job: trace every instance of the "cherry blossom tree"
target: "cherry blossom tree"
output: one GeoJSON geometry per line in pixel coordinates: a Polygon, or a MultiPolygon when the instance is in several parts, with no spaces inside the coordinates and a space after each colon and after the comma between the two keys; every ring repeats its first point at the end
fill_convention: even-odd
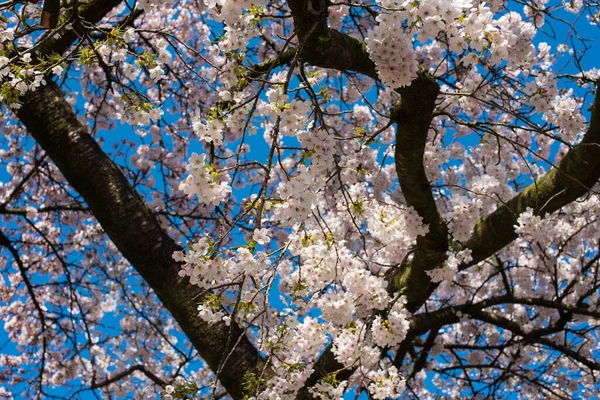
{"type": "Polygon", "coordinates": [[[319,0],[88,0],[38,1],[8,0],[0,3],[0,96],[3,102],[0,171],[0,314],[4,323],[0,359],[0,398],[231,398],[235,399],[444,398],[590,398],[600,390],[600,241],[600,116],[593,39],[598,33],[600,3],[590,0],[559,2],[544,0],[377,0],[358,2],[319,0]]]}

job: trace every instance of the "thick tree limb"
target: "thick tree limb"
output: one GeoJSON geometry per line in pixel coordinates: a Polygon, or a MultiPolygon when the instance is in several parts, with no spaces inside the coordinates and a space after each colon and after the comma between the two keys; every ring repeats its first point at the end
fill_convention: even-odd
{"type": "Polygon", "coordinates": [[[17,114],[30,133],[54,161],[72,187],[79,192],[86,201],[98,221],[116,246],[152,288],[166,308],[173,316],[203,358],[213,370],[217,371],[224,355],[233,352],[218,378],[234,398],[243,398],[242,378],[247,371],[259,374],[264,364],[254,346],[243,336],[235,350],[230,347],[245,333],[236,327],[230,328],[223,324],[208,325],[198,317],[196,308],[199,289],[184,282],[178,277],[179,265],[172,257],[173,252],[181,250],[160,226],[155,216],[145,205],[119,169],[104,153],[77,118],[70,106],[63,98],[63,94],[54,82],[50,82],[42,89],[23,96],[23,105],[17,114]]]}
{"type": "Polygon", "coordinates": [[[172,254],[182,249],[162,230],[155,216],[145,205],[119,169],[105,154],[80,122],[56,84],[51,81],[42,89],[27,94],[22,98],[23,107],[16,113],[30,133],[54,161],[71,186],[84,198],[96,218],[116,246],[154,291],[165,307],[173,316],[202,357],[213,370],[217,371],[225,355],[232,353],[218,378],[232,397],[239,399],[243,397],[242,377],[249,371],[259,375],[264,365],[262,358],[239,327],[228,327],[223,323],[208,325],[197,316],[197,296],[200,290],[179,278],[178,273],[180,265],[172,259],[172,254]],[[238,346],[232,348],[239,338],[238,346]]]}
{"type": "Polygon", "coordinates": [[[370,59],[364,42],[355,38],[328,27],[327,20],[327,10],[328,0],[288,0],[288,5],[292,12],[295,30],[302,48],[301,57],[305,62],[318,67],[335,69],[342,71],[354,71],[368,76],[374,79],[378,79],[375,65],[370,59]]]}
{"type": "MultiPolygon", "coordinates": [[[[463,269],[494,254],[515,239],[514,225],[519,214],[531,206],[538,215],[552,212],[582,196],[593,186],[600,176],[600,114],[596,112],[598,100],[597,92],[590,127],[582,143],[568,153],[558,166],[494,213],[480,221],[466,247],[473,251],[473,261],[463,269]]],[[[425,302],[437,285],[431,285],[425,271],[441,266],[447,246],[446,227],[440,219],[425,176],[417,168],[422,166],[417,161],[419,153],[413,154],[412,161],[408,149],[404,150],[397,140],[396,159],[400,182],[405,197],[430,226],[432,235],[421,239],[413,260],[419,267],[404,265],[390,280],[390,292],[405,291],[409,299],[410,311],[416,310],[425,302]],[[410,177],[409,171],[418,173],[413,181],[410,177]]],[[[370,61],[364,42],[329,28],[327,24],[326,0],[288,0],[302,48],[301,56],[307,63],[319,67],[358,72],[378,80],[374,64],[370,61]]],[[[311,385],[332,371],[339,370],[342,366],[336,361],[328,348],[315,366],[316,371],[306,385],[311,385]]],[[[427,105],[435,101],[438,92],[432,89],[413,97],[418,103],[426,105],[423,109],[423,119],[429,112],[427,105]]],[[[396,119],[399,131],[409,129],[411,125],[406,116],[395,112],[392,117],[396,119]]],[[[435,317],[428,315],[429,322],[438,325],[435,317]]],[[[449,320],[458,320],[456,316],[447,312],[449,320]]],[[[404,89],[404,97],[410,97],[410,89],[404,89]]],[[[307,392],[305,387],[301,393],[307,392]]]]}
{"type": "MultiPolygon", "coordinates": [[[[184,282],[177,275],[180,267],[172,258],[173,252],[181,250],[164,232],[153,214],[146,207],[121,172],[102,151],[78,120],[57,86],[53,82],[33,93],[28,93],[22,100],[23,106],[17,114],[32,135],[51,157],[72,186],[84,197],[98,221],[121,252],[153,289],[164,305],[171,313],[205,361],[215,372],[226,355],[232,353],[219,376],[222,383],[234,398],[243,398],[242,376],[249,371],[259,375],[264,366],[264,362],[254,347],[245,337],[243,331],[237,327],[228,328],[225,324],[208,325],[197,316],[196,303],[199,290],[184,282]],[[232,348],[239,338],[239,344],[232,348]]],[[[121,1],[112,0],[87,3],[79,9],[79,13],[73,17],[77,28],[81,20],[91,23],[97,22],[121,1]]],[[[77,39],[77,29],[67,31],[61,36],[43,39],[36,51],[37,56],[63,52],[77,39]]]]}
{"type": "MultiPolygon", "coordinates": [[[[474,261],[462,268],[468,267],[494,254],[515,239],[514,226],[519,215],[528,207],[532,207],[536,213],[542,215],[556,210],[585,194],[600,177],[600,114],[596,111],[598,100],[597,92],[590,127],[582,143],[568,153],[558,166],[495,212],[481,220],[476,226],[475,231],[465,247],[472,250],[474,261]]],[[[416,169],[423,166],[416,162],[418,154],[414,153],[411,161],[409,150],[404,150],[397,141],[396,158],[400,181],[405,197],[430,226],[432,235],[421,239],[412,262],[418,264],[417,269],[409,264],[402,266],[390,280],[390,292],[404,291],[408,295],[411,312],[418,309],[435,289],[425,271],[442,265],[447,247],[446,228],[439,216],[425,176],[416,169]],[[417,172],[414,180],[410,181],[408,171],[417,172]]],[[[303,60],[314,66],[361,73],[378,80],[375,66],[369,58],[364,42],[327,27],[327,0],[288,0],[302,49],[301,56],[303,60]]],[[[329,348],[315,365],[316,372],[306,384],[312,384],[332,371],[338,370],[343,366],[335,361],[329,348]]],[[[415,100],[424,105],[434,102],[438,92],[432,89],[422,92],[420,98],[415,91],[415,100]]],[[[398,110],[392,116],[399,125],[399,130],[410,128],[406,115],[398,114],[398,110]]],[[[410,89],[404,89],[404,97],[410,96],[410,89]]],[[[424,107],[422,118],[429,113],[428,108],[424,107]]]]}
{"type": "MultiPolygon", "coordinates": [[[[401,188],[408,205],[413,207],[429,227],[429,233],[424,237],[420,237],[412,259],[400,267],[390,279],[390,292],[401,291],[408,299],[407,308],[412,312],[416,311],[430,295],[433,289],[426,271],[440,265],[445,259],[448,245],[447,240],[447,228],[437,209],[423,165],[423,157],[425,146],[439,87],[432,78],[422,75],[408,87],[399,89],[402,99],[392,111],[392,119],[397,125],[397,139],[395,152],[396,168],[401,188]]],[[[370,60],[365,43],[328,27],[327,18],[326,1],[314,0],[289,0],[288,4],[292,11],[296,31],[300,40],[301,56],[304,61],[316,66],[346,71],[356,71],[378,80],[374,63],[370,60]]],[[[307,382],[307,386],[311,386],[332,371],[342,370],[343,366],[335,361],[329,347],[315,365],[315,372],[307,382]]],[[[298,398],[309,398],[305,387],[298,398]]]]}
{"type": "MultiPolygon", "coordinates": [[[[413,207],[429,227],[429,233],[424,237],[420,237],[412,260],[401,266],[390,278],[390,292],[403,292],[408,298],[407,308],[412,312],[416,311],[431,294],[430,279],[426,271],[441,265],[446,256],[447,246],[447,229],[438,212],[423,165],[423,153],[439,87],[433,78],[422,75],[408,87],[397,89],[403,100],[392,109],[392,119],[397,125],[396,168],[401,188],[408,205],[413,207]]],[[[355,71],[378,80],[375,65],[369,57],[365,42],[329,28],[327,22],[327,0],[288,0],[302,51],[301,56],[304,61],[315,66],[346,71],[355,71]]]]}
{"type": "Polygon", "coordinates": [[[473,259],[470,263],[463,265],[460,269],[465,269],[485,259],[506,246],[516,238],[515,227],[517,223],[518,216],[528,208],[532,208],[534,214],[543,216],[553,212],[583,196],[597,183],[600,177],[600,90],[597,89],[592,107],[590,125],[580,144],[571,149],[553,169],[489,215],[478,222],[471,237],[464,246],[471,250],[473,259]]]}
{"type": "Polygon", "coordinates": [[[400,291],[407,296],[407,309],[414,313],[426,300],[432,292],[431,281],[426,272],[444,263],[448,246],[448,230],[438,211],[423,164],[423,157],[436,100],[439,92],[439,86],[432,77],[423,74],[413,81],[409,87],[397,89],[402,96],[400,102],[393,107],[391,116],[397,127],[395,153],[396,172],[407,205],[412,206],[429,228],[429,232],[424,236],[418,237],[412,260],[406,262],[390,277],[389,288],[391,292],[400,291]]]}
{"type": "MultiPolygon", "coordinates": [[[[408,297],[407,308],[412,312],[416,311],[429,296],[432,290],[429,277],[425,272],[442,263],[446,255],[447,247],[447,229],[438,212],[423,165],[423,157],[425,146],[439,87],[432,78],[422,75],[408,87],[398,90],[403,99],[392,111],[392,119],[397,125],[396,166],[401,188],[408,205],[413,207],[429,227],[429,233],[424,237],[419,238],[413,259],[401,266],[398,271],[390,280],[390,292],[400,291],[408,297]]],[[[288,5],[292,11],[296,32],[299,38],[302,60],[315,66],[346,71],[356,71],[378,80],[375,64],[370,59],[364,42],[328,27],[327,18],[326,0],[289,0],[288,5]]],[[[315,365],[315,371],[299,394],[299,399],[310,398],[306,388],[314,385],[317,381],[333,371],[343,370],[343,366],[335,360],[329,347],[315,365]]],[[[344,371],[344,375],[349,375],[352,371],[344,371]]]]}
{"type": "MultiPolygon", "coordinates": [[[[236,326],[228,327],[224,324],[208,325],[198,317],[196,308],[199,289],[181,280],[178,275],[180,265],[172,259],[173,252],[181,250],[160,226],[154,214],[148,209],[120,171],[104,153],[79,121],[66,101],[63,94],[53,81],[36,92],[26,94],[22,99],[23,107],[16,113],[32,135],[50,156],[70,183],[84,198],[97,219],[116,246],[152,288],[168,311],[172,314],[201,356],[214,371],[218,371],[223,360],[229,356],[218,377],[232,398],[243,398],[243,376],[248,372],[253,372],[258,376],[264,368],[264,361],[240,328],[236,326]]],[[[77,13],[71,16],[74,29],[65,31],[60,35],[42,38],[36,49],[36,57],[54,53],[63,54],[77,38],[84,25],[98,22],[121,1],[111,0],[107,1],[93,1],[80,6],[77,13]]]]}
{"type": "MultiPolygon", "coordinates": [[[[463,270],[491,256],[511,243],[516,237],[515,228],[519,215],[529,208],[533,209],[534,214],[542,216],[553,212],[568,204],[587,193],[600,177],[600,112],[598,106],[600,95],[597,89],[592,109],[590,125],[581,143],[567,153],[557,166],[492,213],[478,222],[471,237],[463,247],[472,250],[472,261],[459,267],[463,270]]],[[[392,276],[390,282],[390,292],[403,291],[408,295],[409,302],[406,307],[412,312],[416,311],[427,299],[438,285],[432,284],[426,271],[441,266],[446,258],[445,254],[448,245],[446,240],[447,230],[445,225],[437,213],[433,197],[429,198],[428,179],[417,170],[407,169],[404,165],[418,166],[416,156],[411,160],[406,161],[404,140],[400,146],[400,137],[410,137],[403,133],[404,128],[401,120],[397,124],[396,166],[401,187],[408,204],[413,206],[429,225],[430,231],[425,237],[419,238],[413,261],[401,266],[398,273],[392,276]],[[423,183],[420,197],[416,197],[419,182],[423,183]],[[415,268],[416,261],[419,267],[415,268]]],[[[417,97],[411,102],[424,101],[430,96],[426,95],[421,98],[417,97]]],[[[405,93],[422,78],[418,77],[408,89],[400,89],[405,93]]]]}

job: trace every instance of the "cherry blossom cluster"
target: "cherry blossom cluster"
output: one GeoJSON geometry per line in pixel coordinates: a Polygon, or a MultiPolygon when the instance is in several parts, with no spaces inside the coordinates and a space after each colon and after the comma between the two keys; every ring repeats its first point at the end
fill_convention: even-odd
{"type": "Polygon", "coordinates": [[[192,125],[194,133],[202,140],[208,143],[212,143],[217,146],[223,145],[223,136],[224,124],[220,121],[216,119],[208,122],[203,122],[198,118],[196,118],[192,125]]]}
{"type": "MultiPolygon", "coordinates": [[[[466,398],[478,390],[452,375],[459,367],[470,378],[498,386],[497,396],[509,395],[519,383],[524,397],[534,398],[567,389],[588,399],[598,385],[580,360],[594,360],[598,343],[596,322],[589,317],[598,301],[598,186],[589,195],[549,215],[515,208],[515,241],[480,263],[467,246],[477,224],[555,166],[569,149],[556,143],[576,144],[586,130],[585,90],[598,75],[596,68],[566,75],[556,61],[577,50],[576,45],[532,42],[554,6],[543,0],[505,7],[505,1],[380,0],[368,8],[350,3],[329,6],[328,27],[366,40],[367,49],[377,68],[378,80],[308,65],[302,57],[283,61],[284,50],[300,45],[286,2],[216,0],[196,1],[145,0],[136,4],[144,13],[127,28],[108,29],[130,11],[125,4],[114,9],[98,27],[102,35],[90,35],[91,47],[82,42],[70,56],[36,64],[32,37],[14,15],[0,28],[2,100],[18,108],[18,98],[43,88],[49,79],[78,89],[66,94],[66,100],[80,115],[85,127],[121,169],[167,233],[185,248],[172,256],[180,264],[179,277],[202,292],[192,309],[198,322],[213,327],[241,327],[268,365],[269,380],[259,377],[248,398],[294,400],[316,368],[315,364],[327,348],[352,376],[342,381],[332,372],[309,389],[315,398],[338,399],[354,388],[376,399],[399,398],[407,387],[420,398],[466,398]],[[389,123],[390,107],[400,98],[394,90],[409,85],[419,72],[430,74],[441,86],[424,151],[423,166],[442,222],[448,227],[448,249],[437,268],[425,271],[436,289],[424,307],[409,314],[406,293],[391,288],[390,277],[411,263],[432,229],[403,195],[394,161],[396,128],[389,123]],[[418,356],[411,354],[396,366],[391,363],[415,322],[438,310],[452,311],[452,322],[415,339],[414,352],[432,345],[422,371],[412,374],[418,356]],[[118,120],[131,126],[136,135],[117,137],[118,120]],[[568,346],[569,357],[552,347],[568,346]],[[484,300],[493,305],[476,309],[472,308],[484,300]],[[565,345],[565,329],[574,341],[565,345]],[[4,51],[11,45],[19,54],[4,51]],[[531,333],[529,340],[514,339],[531,333]]],[[[178,376],[195,376],[196,369],[173,320],[102,231],[87,206],[10,115],[1,115],[6,141],[0,144],[0,173],[9,176],[0,185],[0,224],[22,256],[24,275],[10,253],[1,253],[0,308],[8,337],[24,355],[0,355],[0,374],[14,380],[37,376],[41,385],[31,384],[31,398],[40,387],[66,386],[75,381],[88,388],[134,365],[145,365],[163,384],[151,386],[149,377],[140,373],[106,384],[106,395],[122,397],[160,394],[164,399],[179,399],[185,385],[178,376]],[[42,306],[37,310],[24,276],[32,279],[33,294],[42,306]],[[47,370],[32,374],[43,363],[47,370]]],[[[200,388],[221,394],[215,374],[199,369],[200,388]]],[[[17,5],[26,20],[39,19],[39,4],[17,5]]],[[[576,13],[586,5],[576,1],[563,6],[576,13]]],[[[0,396],[9,396],[1,385],[0,396]]]]}
{"type": "Polygon", "coordinates": [[[274,121],[281,117],[279,128],[282,133],[287,135],[294,136],[306,126],[306,118],[310,109],[310,101],[290,100],[285,87],[286,74],[283,70],[281,73],[272,75],[272,82],[277,83],[266,92],[268,102],[261,102],[258,107],[258,111],[268,116],[274,121]]]}
{"type": "Polygon", "coordinates": [[[378,25],[371,30],[366,40],[370,57],[376,64],[379,77],[383,83],[393,88],[407,86],[416,77],[418,66],[416,55],[413,46],[411,33],[419,32],[419,40],[424,41],[428,39],[435,38],[438,32],[447,29],[467,9],[471,7],[471,1],[445,1],[432,0],[416,2],[383,0],[378,2],[382,8],[382,12],[377,18],[378,25]],[[408,29],[402,29],[405,25],[408,29]]]}
{"type": "Polygon", "coordinates": [[[472,9],[473,1],[447,1],[429,0],[420,2],[398,1],[379,1],[382,11],[376,19],[378,23],[369,33],[366,41],[371,59],[375,62],[379,77],[383,83],[393,88],[407,86],[415,78],[419,66],[424,67],[423,60],[419,60],[413,48],[412,38],[416,33],[419,42],[424,43],[432,39],[438,39],[438,33],[443,32],[449,50],[462,56],[462,64],[467,65],[475,64],[484,55],[489,55],[489,62],[498,65],[505,62],[514,67],[528,67],[535,55],[535,50],[532,40],[536,32],[536,24],[524,20],[518,12],[508,12],[496,19],[494,13],[497,7],[493,4],[482,3],[472,9]]]}
{"type": "Polygon", "coordinates": [[[243,10],[248,10],[254,7],[258,7],[267,5],[268,1],[264,0],[245,0],[241,1],[235,0],[204,0],[204,3],[211,12],[213,17],[217,21],[222,21],[229,26],[233,26],[246,20],[247,20],[249,14],[245,14],[243,10]]]}
{"type": "Polygon", "coordinates": [[[167,7],[171,5],[172,4],[172,0],[140,0],[137,4],[137,8],[138,8],[146,12],[150,12],[155,8],[167,7]]]}
{"type": "Polygon", "coordinates": [[[366,39],[367,46],[371,59],[375,62],[379,77],[383,83],[393,88],[408,86],[417,75],[418,65],[411,38],[402,29],[403,16],[394,14],[381,14],[378,18],[379,25],[373,28],[366,39]]]}
{"type": "Polygon", "coordinates": [[[178,189],[191,196],[196,195],[201,203],[217,205],[225,199],[231,192],[228,174],[216,171],[210,165],[206,163],[206,154],[201,154],[193,153],[189,161],[188,168],[189,174],[185,180],[180,185],[178,189]]]}
{"type": "Polygon", "coordinates": [[[550,123],[560,128],[560,134],[563,139],[569,143],[574,144],[580,136],[584,133],[585,125],[585,119],[580,110],[581,104],[573,95],[572,91],[565,94],[555,96],[549,106],[551,109],[544,113],[544,118],[550,123]]]}
{"type": "MultiPolygon", "coordinates": [[[[239,27],[225,26],[225,34],[223,40],[219,42],[219,46],[220,50],[226,53],[232,51],[239,51],[244,52],[250,39],[258,35],[259,33],[255,26],[246,21],[239,27]]],[[[247,19],[252,18],[252,14],[245,18],[247,19]]],[[[229,2],[233,4],[238,2],[229,2]]]]}
{"type": "Polygon", "coordinates": [[[387,371],[383,370],[373,371],[368,374],[368,378],[373,382],[368,385],[369,392],[374,399],[382,400],[389,398],[396,398],[402,394],[405,386],[405,382],[395,366],[391,366],[387,371]]]}
{"type": "MultiPolygon", "coordinates": [[[[20,108],[19,97],[30,91],[34,91],[46,84],[45,75],[47,68],[55,75],[59,77],[62,73],[63,69],[58,60],[54,58],[47,63],[40,65],[32,65],[32,52],[26,52],[17,60],[18,66],[11,68],[11,65],[15,65],[15,60],[11,60],[6,56],[0,54],[0,77],[4,82],[0,89],[0,101],[5,102],[10,108],[15,110],[20,108]]],[[[13,40],[13,35],[9,32],[4,35],[6,40],[13,40]]]]}
{"type": "Polygon", "coordinates": [[[409,315],[403,306],[405,302],[401,299],[395,302],[393,306],[389,309],[387,319],[382,319],[378,314],[374,319],[372,327],[373,340],[379,347],[383,348],[399,344],[406,336],[406,332],[408,331],[408,322],[407,318],[409,315]]]}

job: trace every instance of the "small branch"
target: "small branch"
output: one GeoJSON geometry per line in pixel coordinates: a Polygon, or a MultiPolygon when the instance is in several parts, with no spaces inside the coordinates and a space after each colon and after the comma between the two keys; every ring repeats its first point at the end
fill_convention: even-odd
{"type": "Polygon", "coordinates": [[[522,337],[528,342],[532,344],[540,344],[555,350],[576,361],[584,365],[594,371],[600,371],[600,364],[592,361],[584,357],[580,354],[565,346],[557,344],[549,339],[539,335],[535,331],[532,333],[528,333],[522,330],[521,326],[517,323],[509,320],[503,317],[483,312],[484,311],[475,310],[468,313],[474,318],[510,331],[515,334],[522,337]]]}
{"type": "Polygon", "coordinates": [[[429,353],[435,343],[435,339],[437,338],[441,325],[431,330],[425,342],[418,359],[414,362],[413,368],[407,380],[413,379],[418,372],[419,372],[425,367],[429,353]]]}
{"type": "Polygon", "coordinates": [[[167,383],[167,382],[158,377],[144,366],[142,365],[135,365],[125,370],[115,374],[110,378],[101,382],[96,383],[92,383],[90,389],[97,389],[105,387],[122,379],[130,375],[136,371],[142,372],[142,373],[156,384],[164,387],[167,383]]]}

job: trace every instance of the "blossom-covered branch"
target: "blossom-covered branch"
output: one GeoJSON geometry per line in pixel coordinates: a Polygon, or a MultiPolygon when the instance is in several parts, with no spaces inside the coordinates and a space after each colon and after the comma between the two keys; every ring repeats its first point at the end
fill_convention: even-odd
{"type": "Polygon", "coordinates": [[[22,108],[18,112],[19,117],[30,133],[54,161],[71,186],[81,194],[110,238],[155,292],[163,304],[170,312],[203,358],[215,371],[219,370],[224,359],[231,353],[219,376],[220,380],[234,398],[242,398],[244,390],[240,377],[253,370],[257,375],[262,373],[263,361],[254,347],[244,336],[244,332],[234,325],[230,327],[224,323],[209,325],[197,316],[197,300],[202,291],[187,283],[179,277],[180,264],[173,259],[173,253],[181,250],[159,225],[156,217],[144,204],[118,168],[104,153],[77,118],[55,83],[49,82],[43,89],[24,95],[22,108]]]}
{"type": "MultiPolygon", "coordinates": [[[[22,106],[18,112],[19,119],[57,165],[70,184],[81,194],[100,223],[111,239],[154,290],[164,305],[169,310],[203,358],[216,371],[222,371],[219,375],[220,380],[234,398],[241,398],[244,389],[239,377],[251,372],[262,375],[264,367],[260,356],[238,327],[221,324],[209,325],[197,316],[197,302],[201,292],[178,277],[179,263],[172,259],[173,253],[181,250],[158,224],[154,215],[143,203],[120,171],[103,152],[79,121],[56,84],[51,82],[36,92],[30,92],[21,98],[22,106]]],[[[73,23],[77,25],[97,22],[121,1],[109,2],[96,1],[88,3],[75,13],[73,23]]],[[[62,35],[41,39],[41,44],[38,48],[38,58],[54,53],[63,53],[77,37],[78,30],[69,29],[62,35]]]]}
{"type": "Polygon", "coordinates": [[[592,103],[600,71],[583,67],[597,62],[585,36],[600,19],[594,2],[441,0],[375,0],[342,4],[321,0],[139,0],[132,3],[62,3],[56,29],[40,29],[43,6],[11,0],[0,4],[0,95],[7,108],[0,151],[0,214],[6,251],[0,254],[0,308],[10,342],[20,346],[21,354],[0,354],[0,372],[14,389],[27,382],[27,396],[55,396],[57,387],[68,387],[62,397],[71,398],[85,392],[121,398],[159,394],[163,400],[226,396],[258,399],[338,399],[353,391],[374,398],[469,398],[510,396],[517,384],[524,397],[587,398],[597,391],[598,333],[596,304],[600,295],[598,224],[598,93],[592,103]],[[543,36],[550,31],[560,33],[561,39],[543,36]]]}
{"type": "Polygon", "coordinates": [[[590,124],[581,142],[569,151],[556,166],[545,175],[537,180],[492,213],[477,223],[471,236],[464,246],[472,251],[472,260],[462,265],[461,269],[467,268],[494,254],[514,240],[517,236],[515,229],[519,215],[531,208],[534,214],[542,216],[549,214],[589,193],[600,178],[600,89],[596,88],[594,99],[590,107],[591,113],[590,124]]]}
{"type": "Polygon", "coordinates": [[[392,293],[399,291],[408,297],[407,309],[412,312],[416,311],[431,294],[430,281],[427,271],[433,269],[445,260],[448,247],[448,229],[438,210],[430,187],[429,178],[426,176],[423,157],[439,89],[438,85],[432,77],[423,75],[412,81],[410,86],[398,89],[401,95],[399,102],[392,110],[392,120],[396,125],[395,165],[401,189],[408,206],[413,207],[428,227],[427,234],[419,237],[412,258],[397,267],[398,271],[393,271],[389,287],[392,293]]]}

